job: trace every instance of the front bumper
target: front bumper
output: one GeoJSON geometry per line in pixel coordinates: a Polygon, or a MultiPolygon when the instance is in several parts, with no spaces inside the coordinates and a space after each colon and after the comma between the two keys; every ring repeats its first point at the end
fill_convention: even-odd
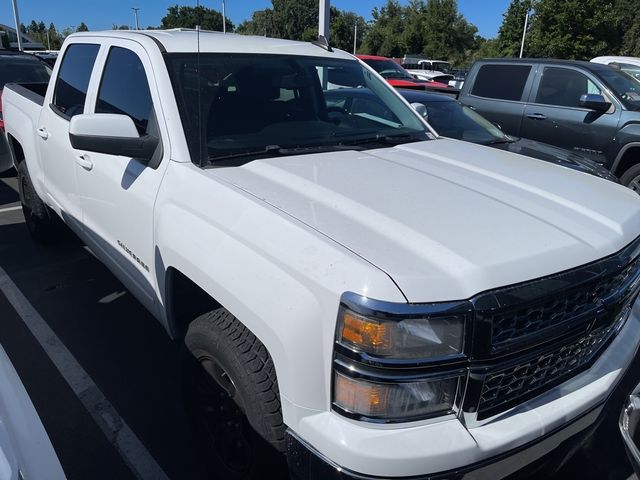
{"type": "MultiPolygon", "coordinates": [[[[368,428],[329,412],[322,414],[324,418],[310,418],[300,423],[298,432],[289,431],[287,437],[287,457],[293,478],[317,480],[344,479],[408,478],[413,480],[440,479],[501,479],[518,472],[518,478],[540,478],[541,472],[555,472],[584,445],[593,444],[596,430],[612,426],[615,431],[621,404],[640,379],[640,361],[635,357],[640,340],[640,305],[636,303],[623,329],[597,362],[587,371],[530,401],[498,416],[483,426],[466,429],[456,417],[439,423],[391,429],[368,428]]],[[[619,451],[624,451],[619,441],[619,451]]]]}

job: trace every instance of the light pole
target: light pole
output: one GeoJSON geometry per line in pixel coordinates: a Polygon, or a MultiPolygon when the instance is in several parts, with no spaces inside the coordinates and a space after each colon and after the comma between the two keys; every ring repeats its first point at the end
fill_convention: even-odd
{"type": "Polygon", "coordinates": [[[353,51],[353,55],[356,55],[357,39],[357,32],[358,22],[356,17],[356,19],[354,29],[354,36],[353,51]]]}
{"type": "Polygon", "coordinates": [[[21,33],[22,33],[20,29],[19,12],[18,11],[17,0],[12,0],[13,10],[16,29],[18,47],[19,51],[23,51],[22,44],[21,33]]]}
{"type": "Polygon", "coordinates": [[[528,23],[529,13],[530,11],[530,7],[528,7],[526,13],[521,44],[521,46],[519,58],[522,58],[524,49],[525,40],[528,23]]]}
{"type": "Polygon", "coordinates": [[[330,0],[319,0],[319,28],[318,30],[319,36],[323,36],[329,42],[330,22],[330,0]]]}
{"type": "Polygon", "coordinates": [[[135,26],[136,30],[139,30],[138,11],[141,9],[138,7],[132,7],[132,9],[134,12],[135,22],[135,26]]]}
{"type": "Polygon", "coordinates": [[[223,29],[223,33],[226,33],[226,4],[225,0],[222,0],[222,9],[223,29]]]}

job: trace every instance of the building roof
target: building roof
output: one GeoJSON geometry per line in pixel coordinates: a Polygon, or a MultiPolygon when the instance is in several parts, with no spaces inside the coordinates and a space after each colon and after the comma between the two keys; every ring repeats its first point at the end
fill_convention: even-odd
{"type": "MultiPolygon", "coordinates": [[[[21,33],[22,45],[23,49],[34,50],[42,50],[45,48],[43,44],[35,41],[25,33],[21,33]]],[[[18,48],[17,36],[16,29],[4,24],[0,24],[0,29],[8,33],[9,35],[9,43],[11,48],[18,48]]]]}

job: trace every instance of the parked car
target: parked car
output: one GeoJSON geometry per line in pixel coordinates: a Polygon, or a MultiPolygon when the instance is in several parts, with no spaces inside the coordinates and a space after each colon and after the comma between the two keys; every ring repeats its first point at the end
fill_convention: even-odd
{"type": "Polygon", "coordinates": [[[385,79],[391,85],[397,88],[407,88],[423,90],[426,89],[434,89],[438,88],[447,89],[449,84],[426,79],[417,79],[401,66],[389,58],[377,56],[365,55],[357,55],[357,57],[369,65],[385,79]]]}
{"type": "Polygon", "coordinates": [[[31,83],[48,82],[51,74],[51,69],[42,61],[29,54],[8,50],[0,50],[0,171],[4,171],[12,165],[12,161],[6,139],[2,133],[4,128],[4,122],[2,114],[2,94],[5,84],[14,82],[31,83]]]}
{"type": "Polygon", "coordinates": [[[20,480],[24,479],[43,480],[65,480],[65,475],[51,442],[25,388],[4,349],[0,345],[0,477],[4,480],[20,480]]]}
{"type": "Polygon", "coordinates": [[[515,137],[505,134],[498,125],[491,122],[460,102],[441,94],[399,89],[399,93],[411,104],[417,103],[426,106],[426,118],[429,123],[439,134],[449,138],[471,142],[543,160],[604,178],[619,183],[618,179],[608,170],[598,163],[579,154],[537,141],[515,137]]]}
{"type": "Polygon", "coordinates": [[[55,51],[36,51],[32,52],[35,56],[39,58],[49,65],[52,69],[53,68],[58,57],[59,52],[55,51]]]}
{"type": "Polygon", "coordinates": [[[29,232],[37,242],[61,240],[57,226],[61,221],[74,230],[182,346],[198,375],[185,375],[187,391],[198,398],[194,424],[203,430],[202,445],[212,457],[223,443],[236,454],[219,478],[264,477],[267,469],[245,439],[261,438],[288,458],[293,478],[337,479],[470,477],[500,479],[531,465],[542,467],[547,453],[563,448],[597,421],[640,345],[640,316],[634,307],[640,287],[640,198],[620,185],[533,159],[438,136],[407,102],[367,65],[326,44],[188,30],[79,32],[67,37],[44,97],[23,84],[5,87],[5,128],[19,176],[21,199],[29,232]],[[327,100],[333,88],[369,90],[381,105],[379,112],[349,110],[327,100]],[[214,384],[227,401],[223,410],[211,388],[214,384]]]}
{"type": "Polygon", "coordinates": [[[603,64],[616,67],[640,81],[640,58],[636,57],[616,56],[600,56],[602,57],[597,57],[591,60],[591,62],[603,64]]]}
{"type": "Polygon", "coordinates": [[[449,81],[449,86],[453,87],[457,89],[461,89],[468,73],[468,70],[452,70],[451,73],[454,76],[453,80],[449,81]]]}
{"type": "Polygon", "coordinates": [[[417,78],[424,80],[428,80],[437,81],[448,85],[454,80],[454,76],[451,70],[449,63],[445,61],[436,60],[432,60],[424,57],[412,55],[405,55],[402,60],[402,65],[406,70],[417,78]]]}
{"type": "Polygon", "coordinates": [[[460,101],[492,121],[499,123],[507,134],[528,138],[561,147],[582,154],[603,165],[619,178],[623,184],[640,192],[640,83],[625,73],[598,63],[578,61],[534,59],[490,59],[477,61],[472,67],[459,96],[460,101]]]}

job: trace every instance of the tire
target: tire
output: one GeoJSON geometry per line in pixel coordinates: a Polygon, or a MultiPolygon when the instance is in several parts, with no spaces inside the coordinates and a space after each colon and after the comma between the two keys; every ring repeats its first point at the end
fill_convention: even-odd
{"type": "Polygon", "coordinates": [[[187,415],[191,422],[204,458],[218,475],[216,478],[243,479],[263,479],[266,472],[270,472],[269,478],[287,478],[286,462],[283,453],[285,449],[285,426],[282,419],[280,399],[274,365],[265,346],[237,319],[226,310],[221,308],[198,317],[190,325],[184,340],[183,375],[183,384],[187,415]]]}
{"type": "Polygon", "coordinates": [[[17,168],[17,173],[19,189],[19,194],[26,225],[32,238],[37,242],[47,244],[54,243],[60,240],[63,235],[62,223],[50,209],[40,198],[34,188],[27,167],[26,162],[22,161],[17,168]]]}
{"type": "Polygon", "coordinates": [[[620,178],[620,182],[624,185],[633,190],[640,195],[640,163],[629,168],[620,178]]]}

